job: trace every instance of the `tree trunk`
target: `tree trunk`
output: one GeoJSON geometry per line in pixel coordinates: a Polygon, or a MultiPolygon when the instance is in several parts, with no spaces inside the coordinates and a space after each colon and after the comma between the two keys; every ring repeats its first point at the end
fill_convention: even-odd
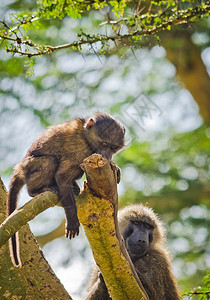
{"type": "Polygon", "coordinates": [[[162,39],[161,44],[165,47],[167,55],[168,60],[176,67],[178,79],[183,83],[186,89],[190,92],[194,99],[197,103],[200,111],[201,116],[202,116],[205,124],[210,124],[210,85],[210,81],[209,76],[207,72],[206,67],[201,57],[201,48],[197,46],[192,42],[190,33],[184,30],[180,31],[176,30],[177,31],[166,33],[165,31],[162,35],[162,39]]]}
{"type": "MultiPolygon", "coordinates": [[[[135,269],[125,248],[122,238],[119,233],[117,218],[118,197],[117,190],[116,167],[113,162],[110,167],[109,161],[96,154],[94,154],[84,161],[83,167],[86,173],[88,184],[85,184],[83,192],[76,198],[79,219],[83,226],[93,252],[94,258],[100,269],[110,294],[113,300],[124,299],[128,300],[139,299],[147,299],[144,289],[136,273],[135,269]]],[[[13,296],[20,296],[30,299],[44,299],[48,298],[55,299],[71,299],[57,278],[44,258],[42,253],[27,225],[24,224],[49,207],[59,204],[57,195],[50,192],[45,192],[35,197],[22,207],[18,209],[1,224],[0,229],[0,245],[3,244],[1,250],[0,268],[3,275],[0,279],[0,298],[4,299],[4,295],[13,296]],[[19,231],[20,239],[20,255],[22,263],[22,268],[17,268],[12,265],[9,255],[8,243],[5,242],[17,231],[19,231]]],[[[2,185],[0,197],[3,212],[0,216],[2,221],[6,215],[6,192],[2,185]]]]}
{"type": "MultiPolygon", "coordinates": [[[[20,245],[20,254],[22,262],[22,267],[14,267],[11,261],[8,243],[4,244],[0,249],[0,299],[58,299],[62,300],[71,298],[66,291],[56,276],[48,263],[45,259],[41,250],[30,230],[28,225],[24,225],[19,231],[20,245]]],[[[0,223],[6,218],[6,207],[7,193],[2,181],[0,179],[0,223]]]]}

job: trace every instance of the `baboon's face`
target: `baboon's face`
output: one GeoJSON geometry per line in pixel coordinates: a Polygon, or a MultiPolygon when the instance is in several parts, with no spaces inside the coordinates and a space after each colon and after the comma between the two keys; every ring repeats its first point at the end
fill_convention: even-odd
{"type": "Polygon", "coordinates": [[[124,236],[126,247],[130,255],[133,255],[137,257],[141,257],[145,255],[148,251],[153,240],[153,232],[154,228],[148,223],[142,222],[138,220],[132,220],[134,221],[130,221],[129,225],[125,233],[124,232],[124,236]]]}
{"type": "Polygon", "coordinates": [[[96,113],[93,117],[89,119],[85,126],[86,130],[85,132],[88,140],[91,142],[94,153],[95,152],[102,155],[104,157],[109,160],[111,160],[113,155],[117,152],[124,147],[125,141],[125,130],[124,126],[122,126],[114,119],[110,116],[106,114],[102,113],[96,113]]]}

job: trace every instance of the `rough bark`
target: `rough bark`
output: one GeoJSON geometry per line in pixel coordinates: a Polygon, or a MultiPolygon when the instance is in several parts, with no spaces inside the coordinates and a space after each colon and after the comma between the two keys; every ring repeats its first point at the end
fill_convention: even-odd
{"type": "MultiPolygon", "coordinates": [[[[14,267],[10,259],[8,243],[5,243],[0,249],[0,299],[58,299],[62,300],[71,298],[62,285],[45,259],[41,250],[30,230],[28,225],[23,225],[19,231],[20,243],[20,253],[23,265],[21,268],[14,267]]],[[[6,206],[7,192],[1,180],[0,181],[0,222],[4,220],[6,216],[6,206]]],[[[24,219],[23,213],[18,218],[21,216],[24,219]]],[[[11,230],[13,230],[13,225],[11,225],[11,230]]],[[[53,198],[53,194],[49,195],[53,198]]],[[[16,220],[17,217],[12,216],[16,220]]]]}
{"type": "MultiPolygon", "coordinates": [[[[87,175],[88,185],[85,183],[83,192],[77,197],[77,206],[79,219],[83,226],[93,252],[94,257],[96,262],[100,268],[112,299],[146,299],[143,289],[125,248],[119,232],[117,223],[115,223],[117,211],[117,183],[115,166],[112,162],[112,168],[107,160],[103,159],[100,155],[94,155],[85,160],[83,167],[87,175]]],[[[0,280],[0,284],[3,288],[0,291],[0,295],[16,295],[24,297],[29,297],[33,294],[33,299],[46,298],[46,293],[50,299],[48,288],[52,293],[51,299],[71,299],[62,286],[45,260],[41,251],[28,227],[24,224],[47,208],[59,204],[57,195],[49,192],[46,192],[34,198],[6,219],[1,226],[0,233],[1,244],[6,243],[0,249],[1,253],[0,266],[4,275],[0,280]],[[20,234],[20,254],[23,267],[19,268],[13,267],[9,257],[9,253],[8,246],[6,242],[17,230],[20,234]],[[9,280],[16,282],[16,287],[12,284],[9,280]]],[[[6,211],[6,192],[4,189],[4,211],[6,211]]],[[[1,217],[1,221],[5,219],[5,212],[1,217]]]]}
{"type": "Polygon", "coordinates": [[[117,189],[117,183],[115,166],[113,163],[111,168],[109,162],[101,157],[100,155],[94,154],[86,159],[82,165],[87,177],[88,185],[84,185],[83,197],[78,199],[77,203],[79,219],[84,228],[86,236],[90,244],[96,264],[98,265],[102,274],[112,299],[147,299],[146,294],[128,254],[119,231],[117,219],[118,200],[117,189]],[[98,196],[94,198],[91,193],[98,196]]]}

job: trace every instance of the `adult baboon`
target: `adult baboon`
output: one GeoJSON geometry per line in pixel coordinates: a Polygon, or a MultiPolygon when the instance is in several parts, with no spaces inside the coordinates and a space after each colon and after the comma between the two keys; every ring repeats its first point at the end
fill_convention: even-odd
{"type": "MultiPolygon", "coordinates": [[[[119,212],[118,218],[120,231],[124,239],[126,247],[142,284],[148,295],[150,300],[179,300],[181,297],[174,277],[171,271],[171,258],[168,250],[165,244],[165,230],[162,223],[152,209],[141,204],[133,205],[126,207],[119,212]]],[[[96,265],[93,270],[91,281],[89,286],[87,299],[95,300],[97,299],[104,300],[111,299],[102,276],[98,267],[96,265]]]]}

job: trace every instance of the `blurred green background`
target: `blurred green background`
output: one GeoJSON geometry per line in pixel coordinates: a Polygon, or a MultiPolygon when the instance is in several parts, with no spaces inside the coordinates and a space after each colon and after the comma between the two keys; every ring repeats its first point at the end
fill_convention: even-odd
{"type": "MultiPolygon", "coordinates": [[[[210,267],[210,250],[209,235],[210,213],[209,157],[210,147],[210,83],[209,79],[210,67],[210,19],[206,18],[192,25],[179,27],[167,34],[162,33],[160,46],[148,41],[147,46],[128,52],[114,51],[109,55],[98,57],[90,46],[83,46],[81,53],[77,53],[70,50],[63,50],[51,55],[40,57],[34,60],[34,73],[30,77],[26,76],[27,67],[25,58],[12,57],[1,47],[0,56],[0,173],[8,189],[14,165],[22,159],[31,143],[47,126],[77,117],[89,116],[96,111],[108,112],[126,127],[126,148],[115,156],[114,160],[122,170],[122,180],[119,186],[119,206],[142,202],[152,207],[164,221],[168,231],[167,242],[173,256],[173,270],[182,291],[202,284],[202,278],[210,267]]],[[[89,246],[83,232],[72,241],[65,239],[63,225],[64,212],[62,208],[53,208],[43,213],[30,223],[33,233],[39,237],[45,255],[55,272],[74,299],[84,299],[90,274],[90,268],[93,260],[89,246]]],[[[104,18],[105,12],[102,10],[76,20],[67,17],[62,21],[45,21],[37,32],[32,33],[37,41],[55,45],[73,41],[81,28],[91,31],[102,30],[96,27],[104,18]]],[[[33,9],[34,3],[30,1],[3,0],[0,4],[0,19],[7,21],[10,14],[20,9],[33,9]]],[[[30,198],[24,189],[20,196],[19,206],[30,198]]]]}

